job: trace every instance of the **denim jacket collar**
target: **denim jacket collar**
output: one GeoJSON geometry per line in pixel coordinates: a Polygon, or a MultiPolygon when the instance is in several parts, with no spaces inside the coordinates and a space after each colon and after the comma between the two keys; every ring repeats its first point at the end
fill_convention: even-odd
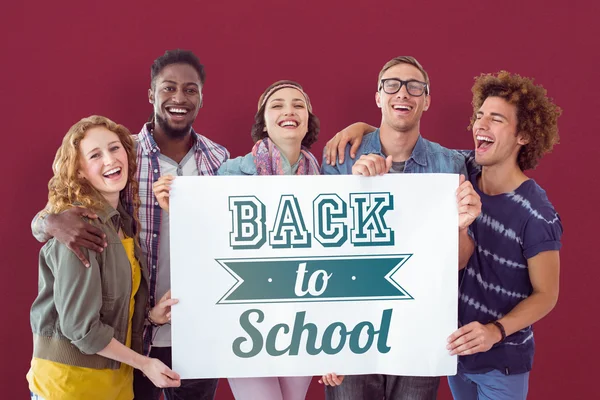
{"type": "MultiPolygon", "coordinates": [[[[427,144],[423,137],[419,134],[417,141],[410,157],[414,162],[422,166],[427,166],[427,144]]],[[[368,154],[375,153],[385,157],[382,151],[381,141],[380,136],[380,131],[378,127],[369,137],[368,140],[365,140],[364,147],[364,154],[368,154]]]]}

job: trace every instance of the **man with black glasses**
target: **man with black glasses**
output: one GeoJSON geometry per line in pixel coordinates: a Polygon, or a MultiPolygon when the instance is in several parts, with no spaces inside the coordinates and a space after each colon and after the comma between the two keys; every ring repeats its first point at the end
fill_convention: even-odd
{"type": "MultiPolygon", "coordinates": [[[[464,156],[425,139],[420,134],[420,120],[423,112],[428,110],[431,102],[429,77],[419,62],[413,57],[401,56],[387,62],[379,74],[376,104],[382,111],[382,120],[379,128],[365,136],[356,152],[356,158],[350,158],[350,144],[345,147],[344,162],[336,161],[336,157],[331,158],[331,165],[324,161],[322,169],[324,174],[356,174],[368,176],[380,175],[386,173],[455,173],[462,174],[460,187],[457,191],[457,198],[459,209],[459,267],[465,266],[474,249],[473,243],[466,229],[481,212],[481,203],[470,182],[465,180],[466,172],[464,156]]],[[[392,399],[436,399],[440,377],[424,377],[380,375],[355,375],[346,377],[341,386],[325,388],[327,400],[392,399]]],[[[374,128],[364,124],[365,131],[369,131],[374,128]]],[[[399,363],[408,361],[398,359],[399,363]]]]}

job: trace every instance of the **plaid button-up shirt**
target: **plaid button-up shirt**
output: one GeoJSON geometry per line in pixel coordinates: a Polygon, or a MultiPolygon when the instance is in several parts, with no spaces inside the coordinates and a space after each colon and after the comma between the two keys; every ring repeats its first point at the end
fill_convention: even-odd
{"type": "MultiPolygon", "coordinates": [[[[141,204],[139,212],[139,218],[141,226],[141,231],[139,235],[141,249],[149,270],[149,306],[154,307],[157,301],[156,294],[158,270],[160,266],[158,264],[161,215],[162,211],[153,193],[152,186],[161,176],[159,160],[160,151],[151,133],[151,124],[147,123],[136,137],[137,161],[137,178],[139,182],[139,193],[141,204]]],[[[229,152],[222,146],[215,143],[192,130],[193,149],[199,175],[216,175],[221,164],[229,158],[229,152]]],[[[152,343],[153,333],[153,326],[147,326],[144,335],[144,351],[148,355],[152,343]]],[[[126,193],[125,200],[126,206],[131,213],[133,209],[131,199],[131,193],[126,193]]]]}

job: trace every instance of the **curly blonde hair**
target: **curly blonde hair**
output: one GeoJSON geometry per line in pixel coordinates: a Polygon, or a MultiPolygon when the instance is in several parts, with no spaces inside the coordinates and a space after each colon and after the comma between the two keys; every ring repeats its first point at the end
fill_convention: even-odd
{"type": "Polygon", "coordinates": [[[101,211],[106,205],[104,198],[88,181],[79,177],[78,172],[80,168],[80,143],[89,129],[100,126],[104,127],[117,135],[126,152],[128,160],[128,178],[126,187],[120,193],[121,201],[128,191],[132,194],[133,206],[134,231],[138,236],[140,225],[138,215],[140,205],[139,190],[139,185],[135,176],[137,172],[137,163],[134,142],[129,130],[122,125],[116,123],[106,117],[93,115],[79,121],[72,126],[64,137],[61,145],[57,151],[52,167],[54,174],[48,184],[49,193],[48,197],[49,201],[46,212],[51,213],[59,213],[77,204],[94,211],[101,211]]]}
{"type": "Polygon", "coordinates": [[[473,115],[468,129],[471,130],[475,122],[477,114],[483,103],[489,97],[499,97],[516,106],[517,112],[517,133],[521,133],[528,143],[521,148],[517,157],[517,162],[521,170],[534,169],[544,154],[550,152],[559,139],[557,120],[563,111],[547,96],[547,92],[541,85],[535,85],[532,79],[505,71],[501,71],[497,74],[483,74],[475,78],[475,83],[472,89],[473,95],[473,115]]]}

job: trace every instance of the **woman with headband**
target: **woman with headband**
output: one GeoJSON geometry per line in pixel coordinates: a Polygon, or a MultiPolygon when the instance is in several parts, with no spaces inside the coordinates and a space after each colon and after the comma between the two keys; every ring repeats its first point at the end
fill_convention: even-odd
{"type": "MultiPolygon", "coordinates": [[[[251,152],[245,156],[226,161],[219,170],[219,175],[320,175],[320,168],[317,160],[309,151],[310,146],[316,142],[320,128],[319,119],[313,114],[309,97],[298,83],[288,80],[281,80],[270,85],[260,97],[251,134],[255,144],[251,152]]],[[[259,398],[266,400],[304,400],[312,377],[299,377],[230,378],[229,383],[236,400],[247,400],[259,398]]],[[[168,200],[170,185],[174,177],[164,176],[155,183],[154,192],[161,207],[168,211],[168,200]]],[[[321,382],[327,385],[340,385],[344,377],[329,374],[322,377],[321,382]]]]}
{"type": "Polygon", "coordinates": [[[317,159],[308,151],[310,146],[316,142],[320,128],[319,119],[313,114],[309,98],[298,83],[287,80],[283,80],[270,85],[260,97],[254,123],[251,134],[255,144],[251,152],[245,156],[224,162],[219,171],[219,175],[320,175],[320,169],[317,159]]]}

